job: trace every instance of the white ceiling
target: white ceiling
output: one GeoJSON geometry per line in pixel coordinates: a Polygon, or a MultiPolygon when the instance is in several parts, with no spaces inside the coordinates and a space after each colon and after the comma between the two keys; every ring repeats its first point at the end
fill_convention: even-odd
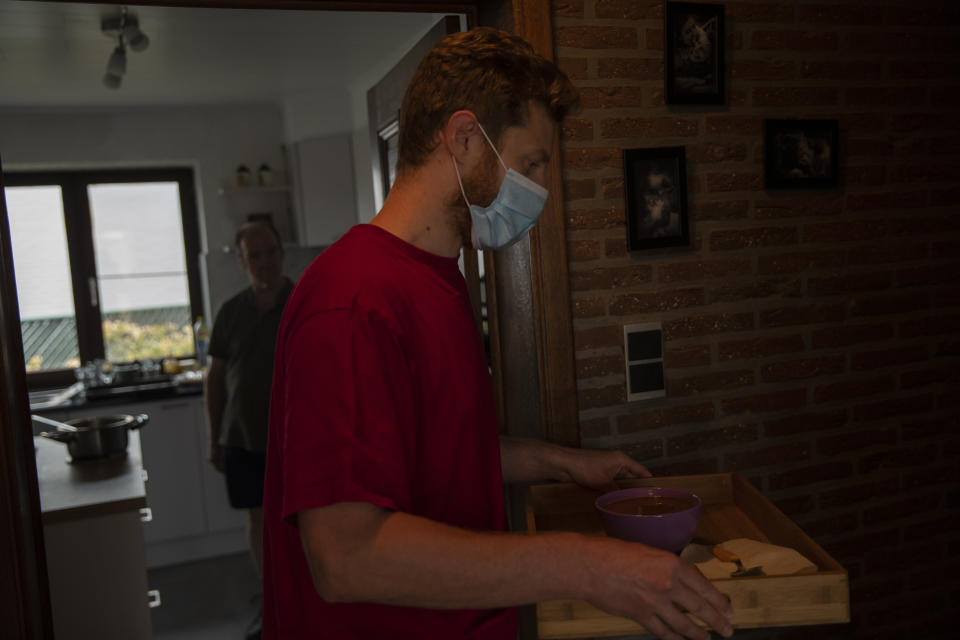
{"type": "Polygon", "coordinates": [[[116,43],[101,32],[101,17],[119,15],[120,6],[114,5],[0,0],[0,106],[72,106],[83,107],[276,101],[286,95],[329,87],[342,90],[353,79],[388,56],[397,56],[440,18],[439,14],[215,9],[133,6],[129,12],[138,17],[141,30],[150,37],[150,46],[143,52],[127,51],[127,72],[120,90],[107,89],[102,82],[108,59],[116,43]]]}

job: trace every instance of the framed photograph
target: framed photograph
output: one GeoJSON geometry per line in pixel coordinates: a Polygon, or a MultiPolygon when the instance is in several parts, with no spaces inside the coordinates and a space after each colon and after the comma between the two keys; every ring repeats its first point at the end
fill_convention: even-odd
{"type": "Polygon", "coordinates": [[[725,102],[724,5],[677,2],[667,2],[665,14],[665,92],[667,104],[721,104],[725,102]]]}
{"type": "Polygon", "coordinates": [[[684,146],[643,149],[625,149],[623,155],[627,225],[627,244],[630,251],[663,247],[689,245],[689,235],[686,193],[687,189],[684,146]]]}
{"type": "Polygon", "coordinates": [[[765,187],[769,189],[784,188],[832,188],[838,185],[838,120],[791,120],[769,119],[765,121],[765,187]]]}

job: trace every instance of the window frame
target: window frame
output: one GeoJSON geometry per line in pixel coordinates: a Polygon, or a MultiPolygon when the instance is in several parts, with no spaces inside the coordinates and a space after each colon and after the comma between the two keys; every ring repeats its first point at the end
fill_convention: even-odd
{"type": "MultiPolygon", "coordinates": [[[[203,298],[200,274],[200,235],[194,171],[190,168],[168,168],[5,171],[3,187],[42,186],[59,186],[61,190],[77,330],[78,349],[81,363],[105,357],[99,289],[96,305],[92,304],[89,278],[96,278],[96,260],[87,187],[92,184],[114,184],[148,182],[178,182],[191,322],[203,313],[203,298]]],[[[75,379],[72,369],[57,369],[26,374],[29,389],[49,388],[70,385],[75,379]]]]}

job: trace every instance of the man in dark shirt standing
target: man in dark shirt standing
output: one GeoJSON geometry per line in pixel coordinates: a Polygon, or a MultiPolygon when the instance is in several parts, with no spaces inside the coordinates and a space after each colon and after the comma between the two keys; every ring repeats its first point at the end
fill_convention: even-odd
{"type": "MultiPolygon", "coordinates": [[[[234,508],[247,510],[249,546],[258,575],[262,575],[262,507],[269,404],[275,343],[282,312],[293,285],[283,274],[283,251],[279,236],[273,227],[261,221],[244,224],[235,235],[239,261],[249,278],[251,285],[224,303],[216,316],[209,346],[210,365],[205,380],[205,394],[209,433],[209,460],[217,469],[225,474],[230,504],[234,508]]],[[[248,628],[247,639],[260,637],[260,615],[248,628]]]]}

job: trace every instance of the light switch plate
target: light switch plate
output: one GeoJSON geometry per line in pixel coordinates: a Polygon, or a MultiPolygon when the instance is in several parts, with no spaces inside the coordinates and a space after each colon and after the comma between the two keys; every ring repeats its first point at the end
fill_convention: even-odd
{"type": "Polygon", "coordinates": [[[624,326],[624,346],[627,400],[631,402],[665,396],[665,373],[663,357],[662,323],[639,323],[624,326]]]}

